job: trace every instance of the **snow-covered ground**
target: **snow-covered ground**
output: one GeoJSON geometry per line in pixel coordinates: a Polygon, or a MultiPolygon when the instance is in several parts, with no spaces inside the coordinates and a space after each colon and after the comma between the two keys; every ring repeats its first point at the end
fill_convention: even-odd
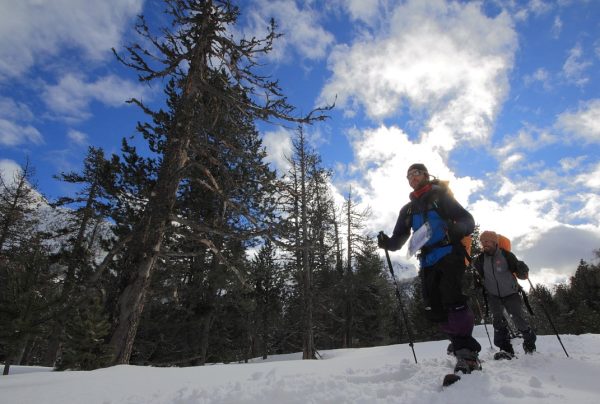
{"type": "Polygon", "coordinates": [[[121,403],[133,404],[252,403],[270,404],[291,403],[417,403],[421,404],[438,403],[545,403],[600,404],[600,335],[560,335],[569,355],[568,359],[555,335],[538,337],[538,353],[524,356],[519,338],[513,341],[518,359],[507,361],[495,361],[483,326],[477,326],[475,334],[482,346],[483,371],[467,375],[455,385],[441,389],[442,376],[453,369],[454,360],[445,354],[448,340],[414,344],[418,365],[414,361],[409,345],[395,345],[383,347],[321,351],[322,360],[303,361],[300,354],[275,356],[265,361],[257,359],[247,364],[226,364],[184,368],[164,368],[120,366],[86,372],[51,372],[46,368],[12,367],[11,375],[0,377],[0,404],[98,404],[121,403]]]}

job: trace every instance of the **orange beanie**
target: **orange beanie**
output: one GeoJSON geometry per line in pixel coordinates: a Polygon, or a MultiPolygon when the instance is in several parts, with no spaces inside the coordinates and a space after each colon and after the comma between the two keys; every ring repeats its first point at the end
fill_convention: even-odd
{"type": "Polygon", "coordinates": [[[497,245],[498,241],[498,234],[492,231],[485,231],[480,234],[480,241],[482,242],[485,240],[490,241],[490,240],[495,242],[497,245]]]}

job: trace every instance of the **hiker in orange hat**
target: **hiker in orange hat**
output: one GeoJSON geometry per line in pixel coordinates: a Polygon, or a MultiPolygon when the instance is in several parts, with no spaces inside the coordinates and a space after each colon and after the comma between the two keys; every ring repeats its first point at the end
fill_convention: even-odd
{"type": "Polygon", "coordinates": [[[523,348],[525,353],[533,353],[536,349],[536,335],[525,317],[522,300],[520,294],[521,288],[516,279],[528,279],[528,266],[522,261],[518,260],[515,254],[499,246],[499,235],[492,231],[483,231],[480,236],[480,240],[483,250],[473,261],[474,266],[487,295],[488,305],[492,313],[494,332],[494,344],[502,351],[495,355],[495,359],[511,359],[515,354],[510,339],[507,321],[503,314],[504,310],[508,313],[523,336],[523,348]]]}

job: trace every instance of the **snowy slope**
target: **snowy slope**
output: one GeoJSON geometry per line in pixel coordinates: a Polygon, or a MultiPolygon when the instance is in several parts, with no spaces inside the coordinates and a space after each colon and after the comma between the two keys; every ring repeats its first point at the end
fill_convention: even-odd
{"type": "Polygon", "coordinates": [[[0,403],[55,404],[73,403],[94,404],[122,403],[135,404],[175,403],[179,404],[206,403],[365,403],[487,403],[600,403],[600,335],[560,336],[571,358],[567,358],[555,336],[541,336],[538,340],[538,354],[524,355],[518,339],[513,341],[519,359],[508,361],[494,361],[487,337],[482,326],[477,326],[476,336],[484,348],[481,354],[484,370],[465,377],[455,385],[442,389],[440,385],[443,375],[452,369],[455,360],[445,354],[448,341],[440,341],[415,344],[417,364],[408,345],[323,351],[322,360],[302,361],[299,354],[276,356],[265,361],[258,359],[248,364],[232,364],[185,368],[161,368],[120,366],[88,372],[52,372],[38,368],[14,368],[14,373],[0,379],[0,403]]]}

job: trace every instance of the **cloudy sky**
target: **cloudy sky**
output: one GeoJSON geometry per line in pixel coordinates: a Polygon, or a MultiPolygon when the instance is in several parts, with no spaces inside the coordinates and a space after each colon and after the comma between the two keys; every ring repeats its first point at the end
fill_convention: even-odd
{"type": "MultiPolygon", "coordinates": [[[[336,107],[328,121],[307,130],[314,148],[320,153],[326,166],[334,170],[333,185],[339,195],[347,194],[349,186],[374,213],[368,228],[391,233],[399,210],[408,199],[409,188],[404,175],[411,162],[424,162],[432,174],[449,181],[456,196],[473,214],[481,228],[495,230],[513,239],[513,250],[530,265],[533,281],[548,282],[565,281],[581,259],[592,260],[594,249],[600,248],[600,17],[600,2],[595,0],[467,1],[425,0],[245,0],[236,35],[261,35],[272,16],[284,35],[265,62],[265,70],[277,80],[300,113],[335,100],[336,107]]],[[[51,199],[73,190],[51,178],[60,171],[78,170],[88,145],[101,146],[109,153],[118,152],[122,136],[136,138],[135,123],[145,117],[125,100],[135,96],[149,103],[161,103],[161,83],[141,85],[135,74],[116,62],[111,47],[118,51],[135,40],[132,30],[136,15],[142,13],[157,27],[166,23],[160,0],[105,0],[97,3],[80,0],[0,0],[0,166],[8,170],[28,160],[37,171],[35,179],[40,190],[51,199]]],[[[284,155],[289,149],[291,132],[283,128],[261,127],[270,162],[278,169],[285,168],[284,155]]],[[[405,261],[405,250],[393,254],[396,261],[405,261]]]]}

